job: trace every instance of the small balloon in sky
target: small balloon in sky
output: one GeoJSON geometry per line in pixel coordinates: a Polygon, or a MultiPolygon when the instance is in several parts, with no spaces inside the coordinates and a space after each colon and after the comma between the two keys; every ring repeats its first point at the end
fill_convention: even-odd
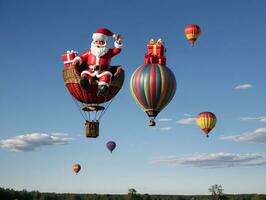
{"type": "Polygon", "coordinates": [[[73,171],[77,174],[78,174],[81,168],[80,164],[76,163],[73,165],[73,171]]]}
{"type": "Polygon", "coordinates": [[[208,135],[211,130],[215,127],[217,119],[216,118],[215,114],[214,114],[211,112],[201,112],[201,113],[197,115],[196,119],[196,123],[200,128],[206,135],[206,137],[210,137],[208,135]]]}
{"type": "Polygon", "coordinates": [[[108,150],[112,153],[112,152],[116,147],[116,143],[114,141],[110,141],[106,143],[106,146],[108,150]]]}
{"type": "Polygon", "coordinates": [[[184,31],[184,33],[189,42],[193,43],[192,44],[193,47],[194,45],[194,44],[200,35],[201,34],[201,30],[199,26],[195,24],[190,24],[187,26],[186,27],[184,31]]]}

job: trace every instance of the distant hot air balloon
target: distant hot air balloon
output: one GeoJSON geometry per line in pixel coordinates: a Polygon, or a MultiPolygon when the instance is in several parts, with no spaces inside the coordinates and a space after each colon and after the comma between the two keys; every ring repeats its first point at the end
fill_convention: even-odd
{"type": "Polygon", "coordinates": [[[184,33],[186,37],[192,44],[193,47],[194,45],[194,44],[197,39],[200,35],[201,34],[201,30],[199,26],[195,24],[190,24],[185,28],[184,33]]]}
{"type": "Polygon", "coordinates": [[[216,124],[216,117],[213,113],[209,112],[203,112],[199,114],[198,114],[196,118],[196,122],[197,124],[202,130],[206,135],[207,138],[209,133],[215,126],[216,124]]]}
{"type": "Polygon", "coordinates": [[[116,143],[114,141],[110,141],[106,143],[106,146],[111,153],[112,153],[112,152],[116,147],[116,143]]]}
{"type": "Polygon", "coordinates": [[[76,174],[80,171],[81,167],[80,164],[77,163],[73,165],[73,170],[76,174]]]}
{"type": "Polygon", "coordinates": [[[154,120],[161,110],[163,110],[170,102],[174,96],[176,88],[176,82],[175,77],[173,73],[166,65],[165,51],[162,39],[158,39],[157,44],[152,38],[149,45],[147,45],[148,51],[144,58],[144,64],[135,70],[131,77],[130,83],[130,87],[131,93],[134,99],[143,110],[149,116],[150,120],[150,126],[155,126],[155,122],[154,120]]]}

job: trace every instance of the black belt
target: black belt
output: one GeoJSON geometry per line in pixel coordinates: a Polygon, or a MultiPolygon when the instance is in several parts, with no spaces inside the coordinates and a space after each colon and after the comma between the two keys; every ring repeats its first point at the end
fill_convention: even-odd
{"type": "Polygon", "coordinates": [[[98,66],[91,66],[89,67],[95,70],[95,71],[108,70],[109,68],[109,66],[102,66],[96,65],[98,66]]]}

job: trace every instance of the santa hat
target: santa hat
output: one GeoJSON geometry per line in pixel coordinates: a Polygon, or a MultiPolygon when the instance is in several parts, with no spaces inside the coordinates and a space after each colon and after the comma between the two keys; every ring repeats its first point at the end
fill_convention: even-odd
{"type": "Polygon", "coordinates": [[[102,40],[106,41],[108,40],[108,36],[116,37],[117,36],[110,31],[110,30],[103,28],[98,29],[92,36],[92,39],[95,40],[102,40]]]}

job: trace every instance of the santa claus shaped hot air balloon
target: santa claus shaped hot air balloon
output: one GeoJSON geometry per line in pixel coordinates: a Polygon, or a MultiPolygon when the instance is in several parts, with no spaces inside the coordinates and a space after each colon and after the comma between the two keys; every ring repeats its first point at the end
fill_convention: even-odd
{"type": "Polygon", "coordinates": [[[109,30],[104,28],[100,28],[93,34],[92,38],[91,49],[85,51],[83,54],[79,55],[73,51],[69,51],[65,54],[61,55],[64,63],[63,77],[65,85],[80,110],[81,108],[81,113],[86,122],[85,124],[86,128],[86,136],[96,138],[99,134],[99,121],[117,93],[118,93],[122,86],[124,81],[124,70],[119,66],[110,66],[112,57],[120,53],[122,45],[120,35],[115,35],[109,30]],[[108,48],[107,41],[109,36],[113,36],[115,39],[114,48],[108,48]]]}
{"type": "Polygon", "coordinates": [[[184,33],[185,35],[188,40],[188,41],[192,43],[192,46],[194,46],[194,44],[200,35],[201,34],[201,30],[199,26],[195,24],[190,24],[185,28],[184,33]]]}
{"type": "Polygon", "coordinates": [[[134,99],[142,109],[147,114],[150,119],[149,126],[155,126],[155,119],[158,114],[167,106],[174,96],[176,89],[176,82],[175,77],[172,71],[166,66],[165,49],[162,39],[156,41],[152,38],[147,46],[148,52],[144,58],[144,64],[135,70],[131,77],[130,84],[130,90],[132,95],[134,99]]]}

